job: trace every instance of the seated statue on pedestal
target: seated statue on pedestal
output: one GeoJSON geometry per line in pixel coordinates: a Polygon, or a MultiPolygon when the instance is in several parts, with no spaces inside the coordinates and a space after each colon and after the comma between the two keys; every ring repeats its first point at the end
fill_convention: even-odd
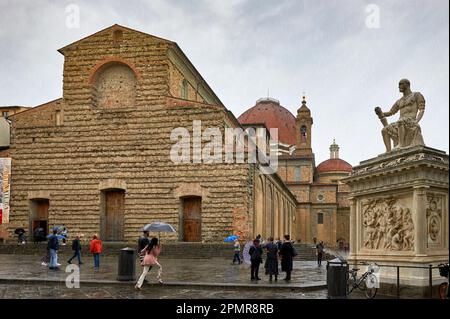
{"type": "Polygon", "coordinates": [[[392,150],[391,139],[393,143],[394,149],[403,148],[420,145],[424,145],[424,143],[419,122],[423,116],[425,108],[425,100],[422,94],[418,92],[412,92],[410,88],[410,82],[406,78],[399,81],[399,91],[403,93],[403,97],[398,100],[388,112],[382,112],[381,107],[376,107],[375,111],[382,123],[384,127],[382,131],[383,140],[385,144],[387,153],[392,150]],[[400,116],[398,121],[390,124],[388,124],[386,118],[397,113],[400,110],[400,116]]]}

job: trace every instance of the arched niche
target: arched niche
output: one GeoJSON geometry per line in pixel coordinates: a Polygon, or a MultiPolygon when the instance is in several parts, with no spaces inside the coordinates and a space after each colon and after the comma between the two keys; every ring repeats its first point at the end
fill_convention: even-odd
{"type": "Polygon", "coordinates": [[[117,61],[110,61],[97,68],[91,79],[93,105],[99,108],[108,110],[131,109],[135,108],[136,98],[136,89],[137,83],[136,74],[130,66],[124,63],[117,61]]]}

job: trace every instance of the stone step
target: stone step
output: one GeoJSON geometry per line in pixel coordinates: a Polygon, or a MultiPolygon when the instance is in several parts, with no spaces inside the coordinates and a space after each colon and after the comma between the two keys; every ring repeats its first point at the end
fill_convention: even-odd
{"type": "MultiPolygon", "coordinates": [[[[218,257],[225,257],[232,258],[233,254],[233,249],[232,245],[228,244],[189,243],[163,243],[163,248],[160,256],[169,257],[199,258],[218,257]]],[[[39,243],[37,244],[29,243],[24,245],[10,244],[0,244],[0,254],[13,254],[36,255],[44,255],[46,252],[47,243],[39,243]]],[[[107,242],[103,244],[103,255],[108,256],[112,256],[119,255],[121,248],[130,247],[137,250],[136,244],[132,243],[109,243],[107,242]]],[[[305,245],[297,244],[294,246],[297,252],[296,260],[316,260],[316,255],[315,249],[305,245]]],[[[59,255],[69,255],[73,254],[70,243],[66,246],[60,245],[59,255]]],[[[82,254],[89,254],[89,246],[87,242],[82,245],[82,254]]]]}

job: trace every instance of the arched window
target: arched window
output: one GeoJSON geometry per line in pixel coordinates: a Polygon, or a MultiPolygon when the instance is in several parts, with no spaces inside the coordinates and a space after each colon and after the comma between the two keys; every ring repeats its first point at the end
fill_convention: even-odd
{"type": "Polygon", "coordinates": [[[186,79],[183,79],[182,83],[181,84],[181,98],[187,100],[188,98],[188,83],[186,79]]]}
{"type": "Polygon", "coordinates": [[[301,135],[301,139],[302,141],[306,141],[307,137],[307,130],[306,126],[302,125],[304,126],[301,126],[300,131],[301,135]]]}
{"type": "Polygon", "coordinates": [[[105,109],[119,109],[134,108],[135,106],[136,92],[136,78],[134,72],[128,65],[118,62],[110,62],[99,68],[94,76],[93,83],[93,102],[95,106],[105,109]]]}

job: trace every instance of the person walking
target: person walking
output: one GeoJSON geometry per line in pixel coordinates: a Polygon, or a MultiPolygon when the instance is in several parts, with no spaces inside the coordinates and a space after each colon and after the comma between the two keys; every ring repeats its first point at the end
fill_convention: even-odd
{"type": "Polygon", "coordinates": [[[234,255],[232,264],[236,264],[235,263],[237,260],[238,264],[241,264],[242,262],[240,258],[240,244],[238,239],[236,239],[234,243],[234,255]]]}
{"type": "Polygon", "coordinates": [[[255,239],[252,246],[250,247],[249,252],[249,253],[251,257],[251,280],[261,280],[261,278],[259,278],[259,269],[260,265],[262,262],[262,257],[263,251],[260,245],[260,241],[257,239],[255,239]]]}
{"type": "Polygon", "coordinates": [[[102,241],[99,239],[97,234],[95,234],[94,233],[93,238],[90,242],[90,251],[93,255],[94,261],[94,270],[99,270],[100,262],[100,255],[102,251],[102,241]]]}
{"type": "MultiPolygon", "coordinates": [[[[143,230],[143,235],[139,237],[138,242],[138,251],[139,261],[141,265],[145,256],[145,252],[144,248],[150,244],[149,233],[149,231],[143,230]]],[[[149,272],[152,268],[152,266],[149,266],[149,272]]],[[[144,280],[147,284],[147,280],[145,278],[144,280]]]]}
{"type": "Polygon", "coordinates": [[[48,237],[48,247],[50,255],[49,269],[52,270],[59,270],[57,260],[57,252],[59,248],[59,243],[57,233],[57,229],[53,229],[53,234],[48,237]]]}
{"type": "Polygon", "coordinates": [[[291,279],[291,273],[293,269],[293,257],[297,255],[296,254],[295,250],[290,240],[290,235],[285,235],[284,237],[284,241],[281,248],[279,253],[281,257],[281,270],[285,272],[286,272],[286,277],[283,279],[286,281],[290,281],[291,279]]]}
{"type": "Polygon", "coordinates": [[[15,232],[18,236],[18,245],[21,245],[26,244],[26,240],[25,231],[26,233],[25,229],[21,228],[19,228],[15,230],[15,232]]]}
{"type": "Polygon", "coordinates": [[[152,266],[158,266],[158,271],[157,278],[159,283],[163,285],[163,281],[161,277],[162,273],[162,265],[158,262],[157,258],[161,251],[161,245],[158,244],[158,238],[152,238],[149,244],[144,248],[145,256],[141,264],[143,267],[143,271],[138,281],[135,286],[136,289],[140,290],[144,282],[145,278],[149,271],[152,266]]]}
{"type": "Polygon", "coordinates": [[[318,267],[321,267],[321,264],[323,256],[324,249],[324,245],[323,241],[321,241],[316,245],[317,253],[317,259],[318,267]]]}
{"type": "Polygon", "coordinates": [[[150,241],[149,236],[149,232],[144,230],[142,236],[139,237],[138,242],[138,249],[139,259],[142,264],[142,262],[143,260],[145,255],[144,248],[149,245],[150,241]]]}
{"type": "Polygon", "coordinates": [[[274,243],[274,241],[273,237],[269,237],[268,242],[265,247],[267,256],[265,265],[266,275],[269,275],[269,281],[272,281],[273,275],[275,279],[275,281],[277,281],[278,273],[278,248],[277,244],[274,243]]]}
{"type": "Polygon", "coordinates": [[[47,244],[46,249],[46,251],[44,256],[41,259],[41,265],[44,266],[48,266],[50,261],[50,256],[49,247],[47,244]]]}
{"type": "Polygon", "coordinates": [[[71,261],[76,257],[77,257],[79,266],[80,265],[83,264],[81,260],[81,250],[80,235],[79,236],[78,234],[72,242],[72,250],[74,251],[74,255],[68,260],[68,264],[71,264],[71,261]]]}
{"type": "Polygon", "coordinates": [[[66,227],[63,227],[61,231],[62,239],[62,245],[65,246],[66,244],[67,239],[68,235],[68,231],[66,227]]]}

